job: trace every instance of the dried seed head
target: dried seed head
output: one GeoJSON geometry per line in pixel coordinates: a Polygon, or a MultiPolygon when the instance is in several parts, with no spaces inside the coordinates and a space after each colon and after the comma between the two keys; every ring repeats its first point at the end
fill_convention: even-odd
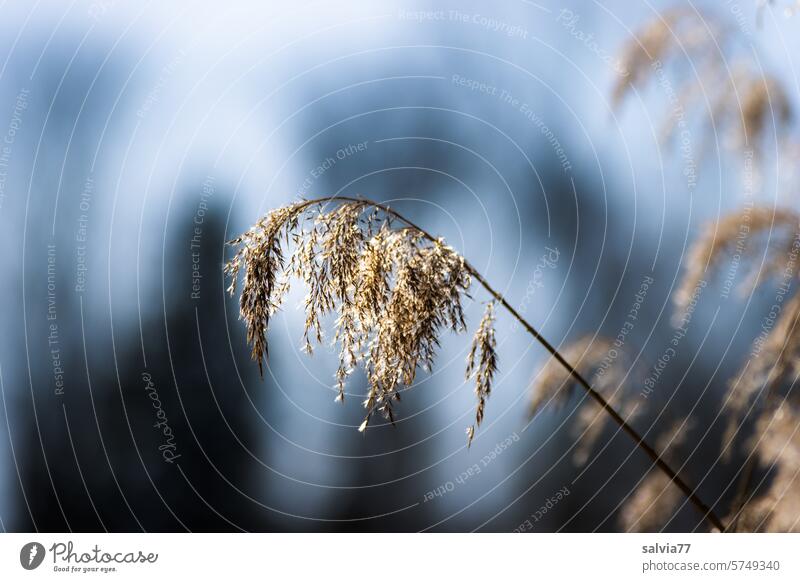
{"type": "MultiPolygon", "coordinates": [[[[413,385],[418,367],[431,370],[441,334],[447,329],[462,333],[466,328],[462,302],[471,284],[471,273],[463,258],[441,239],[433,239],[414,227],[392,228],[392,212],[367,201],[345,201],[327,210],[320,201],[294,203],[270,212],[248,231],[230,243],[239,247],[225,270],[233,278],[229,290],[233,295],[240,270],[244,272],[240,312],[246,323],[253,357],[260,365],[267,352],[266,335],[270,317],[277,311],[293,277],[302,280],[306,285],[304,347],[309,353],[323,338],[321,318],[328,313],[337,314],[333,342],[339,348],[339,364],[336,374],[337,400],[344,399],[346,380],[358,366],[363,366],[370,384],[365,404],[367,415],[359,430],[365,430],[375,411],[394,423],[393,404],[399,400],[401,387],[413,385]],[[294,247],[287,265],[284,257],[290,247],[294,247]]],[[[475,335],[479,344],[473,354],[479,394],[478,425],[482,419],[484,406],[496,367],[491,308],[475,335]]]]}
{"type": "Polygon", "coordinates": [[[418,232],[403,230],[399,236],[386,239],[393,247],[390,253],[395,261],[393,283],[388,299],[382,307],[370,341],[365,366],[370,385],[368,396],[365,404],[369,412],[377,411],[393,422],[392,406],[399,398],[399,385],[411,386],[415,379],[417,367],[431,370],[441,331],[447,328],[463,332],[464,323],[461,299],[471,283],[463,258],[441,240],[427,241],[418,232]]]}
{"type": "Polygon", "coordinates": [[[475,424],[467,429],[468,445],[472,442],[476,426],[480,425],[483,421],[485,404],[487,399],[490,394],[494,377],[497,367],[496,343],[494,325],[495,320],[494,309],[494,302],[488,302],[484,315],[474,335],[472,345],[467,358],[466,380],[475,375],[475,393],[478,399],[475,424]]]}
{"type": "Polygon", "coordinates": [[[272,211],[260,220],[249,230],[228,244],[239,247],[235,255],[226,265],[225,272],[232,278],[228,290],[231,295],[235,292],[238,275],[243,267],[244,273],[240,302],[240,316],[247,323],[247,338],[252,347],[251,357],[258,363],[259,370],[263,375],[262,360],[268,356],[266,333],[270,317],[278,310],[288,289],[288,284],[278,284],[278,275],[284,267],[284,257],[281,245],[281,236],[288,236],[288,232],[297,225],[298,216],[301,210],[300,204],[291,204],[272,211]]]}
{"type": "Polygon", "coordinates": [[[646,476],[634,492],[627,500],[621,510],[619,518],[622,528],[628,532],[659,532],[674,514],[675,508],[679,506],[682,500],[682,494],[665,473],[654,469],[646,476]]]}

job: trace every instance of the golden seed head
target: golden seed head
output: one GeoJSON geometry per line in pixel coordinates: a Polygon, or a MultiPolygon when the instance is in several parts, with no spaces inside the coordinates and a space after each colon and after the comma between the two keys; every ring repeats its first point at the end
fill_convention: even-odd
{"type": "MultiPolygon", "coordinates": [[[[393,404],[400,400],[400,388],[413,385],[418,367],[431,370],[441,334],[448,329],[459,333],[467,329],[462,302],[471,284],[471,275],[463,258],[442,239],[432,239],[414,227],[393,228],[391,213],[365,201],[346,201],[329,209],[321,202],[298,202],[272,211],[231,244],[239,247],[225,270],[233,278],[228,291],[235,292],[239,272],[244,272],[240,305],[241,318],[245,321],[253,359],[261,365],[268,352],[266,335],[270,317],[278,310],[293,278],[300,279],[306,285],[304,349],[310,353],[323,338],[321,319],[330,312],[336,315],[333,342],[339,349],[339,365],[336,372],[337,400],[344,400],[346,381],[358,366],[364,369],[370,386],[366,399],[367,417],[358,430],[364,431],[372,414],[378,412],[394,423],[393,404]],[[291,252],[288,262],[283,257],[291,252]]],[[[476,334],[468,374],[475,372],[479,403],[475,424],[480,424],[496,366],[493,314],[490,304],[476,334]]]]}

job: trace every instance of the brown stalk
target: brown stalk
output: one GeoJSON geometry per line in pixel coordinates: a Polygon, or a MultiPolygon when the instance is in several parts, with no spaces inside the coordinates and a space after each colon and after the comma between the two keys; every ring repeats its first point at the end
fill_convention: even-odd
{"type": "MultiPolygon", "coordinates": [[[[502,305],[524,328],[534,338],[562,365],[569,374],[603,409],[653,462],[681,491],[707,521],[720,531],[725,531],[725,526],[712,509],[701,500],[695,492],[662,457],[656,450],[647,443],[644,439],[607,401],[560,353],[546,338],[519,314],[498,291],[493,288],[486,280],[470,263],[465,260],[465,266],[468,271],[498,303],[502,305]]],[[[301,209],[318,204],[341,202],[354,202],[368,205],[380,210],[402,222],[432,242],[437,242],[436,238],[429,233],[386,205],[367,199],[342,196],[328,196],[305,201],[297,207],[301,209]]]]}

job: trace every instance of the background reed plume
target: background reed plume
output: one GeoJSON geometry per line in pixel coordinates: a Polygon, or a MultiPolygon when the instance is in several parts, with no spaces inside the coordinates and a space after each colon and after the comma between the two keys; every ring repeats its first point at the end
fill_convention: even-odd
{"type": "Polygon", "coordinates": [[[800,446],[800,422],[798,392],[795,385],[800,373],[800,295],[795,292],[800,261],[800,216],[792,210],[757,207],[722,217],[719,224],[706,226],[706,233],[696,241],[690,251],[687,272],[676,300],[680,305],[685,294],[681,291],[704,277],[711,278],[735,256],[737,265],[741,262],[743,292],[751,295],[755,287],[773,287],[780,306],[755,337],[748,357],[736,375],[730,379],[724,406],[727,418],[722,444],[721,458],[730,460],[735,449],[743,449],[748,453],[735,481],[737,494],[727,520],[731,531],[797,531],[800,527],[800,496],[795,482],[800,470],[797,451],[800,446]],[[742,239],[741,224],[750,224],[742,239]]]}
{"type": "Polygon", "coordinates": [[[795,141],[787,130],[794,115],[794,108],[782,80],[764,69],[764,63],[754,58],[750,47],[727,16],[714,11],[681,6],[670,9],[643,24],[621,50],[619,59],[629,74],[618,78],[612,88],[612,105],[618,109],[633,89],[644,90],[649,86],[657,86],[664,92],[667,101],[663,115],[663,137],[679,142],[678,130],[700,129],[705,142],[698,155],[707,155],[714,146],[738,152],[750,150],[760,154],[755,161],[761,165],[771,137],[781,141],[781,149],[789,149],[795,141]]]}
{"type": "MultiPolygon", "coordinates": [[[[732,465],[735,472],[729,487],[736,492],[725,520],[729,531],[800,531],[800,489],[796,484],[800,469],[797,453],[800,442],[800,419],[796,383],[800,375],[800,296],[797,292],[800,243],[800,215],[794,208],[751,199],[746,204],[706,223],[686,254],[683,277],[672,298],[679,312],[686,310],[696,288],[709,282],[718,284],[725,274],[727,286],[737,288],[736,297],[750,301],[757,290],[769,291],[775,302],[752,339],[752,346],[737,374],[729,380],[722,408],[726,427],[721,443],[720,459],[732,465]],[[744,451],[744,459],[734,460],[734,453],[744,451]]],[[[769,183],[765,163],[771,153],[779,167],[781,160],[794,158],[797,141],[790,128],[795,106],[783,84],[743,47],[736,29],[722,14],[679,8],[646,23],[620,56],[633,73],[617,83],[611,94],[617,106],[633,87],[641,88],[654,79],[673,94],[667,127],[671,130],[688,118],[723,138],[723,143],[746,153],[745,160],[755,159],[757,181],[749,177],[738,186],[750,197],[769,183]]],[[[658,474],[647,479],[622,514],[627,529],[654,529],[670,516],[669,506],[676,500],[655,494],[663,488],[658,474]]],[[[759,13],[768,6],[780,3],[759,2],[759,13]]]]}

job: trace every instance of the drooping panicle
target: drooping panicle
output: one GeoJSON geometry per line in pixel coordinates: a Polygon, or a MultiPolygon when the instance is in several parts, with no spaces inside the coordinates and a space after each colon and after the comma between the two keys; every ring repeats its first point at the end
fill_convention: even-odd
{"type": "Polygon", "coordinates": [[[258,364],[260,372],[263,376],[263,360],[268,357],[268,347],[266,334],[270,318],[279,308],[288,289],[288,284],[280,284],[279,277],[284,267],[284,252],[282,246],[282,236],[288,236],[288,232],[297,227],[301,205],[295,203],[271,211],[250,229],[228,243],[239,248],[234,256],[226,265],[225,272],[232,278],[228,291],[232,296],[236,289],[239,272],[244,271],[240,300],[240,317],[245,321],[247,328],[247,339],[252,347],[251,356],[258,364]]]}
{"type": "Polygon", "coordinates": [[[491,392],[492,385],[497,368],[498,358],[496,351],[494,301],[487,303],[484,315],[474,335],[472,345],[468,355],[465,375],[467,379],[475,376],[475,393],[477,397],[477,402],[475,423],[467,429],[468,445],[472,442],[476,429],[483,421],[486,402],[491,392]]]}
{"type": "MultiPolygon", "coordinates": [[[[368,413],[360,429],[364,430],[375,412],[394,423],[393,404],[400,399],[401,390],[414,384],[418,368],[432,369],[441,335],[447,330],[459,333],[466,330],[463,301],[471,284],[471,276],[464,259],[441,239],[434,239],[411,225],[393,228],[391,211],[360,200],[329,201],[325,204],[319,201],[294,203],[269,213],[248,231],[230,243],[239,247],[225,270],[233,279],[229,291],[235,292],[237,276],[244,271],[240,312],[246,323],[253,358],[260,363],[267,353],[266,333],[271,316],[279,309],[292,277],[304,281],[306,288],[303,348],[309,352],[323,340],[322,319],[327,314],[336,314],[333,342],[339,349],[339,365],[335,375],[338,400],[343,400],[348,377],[362,365],[370,385],[365,404],[368,413]],[[288,262],[284,257],[293,248],[288,262]]],[[[493,372],[482,359],[478,378],[486,397],[493,372]]]]}

